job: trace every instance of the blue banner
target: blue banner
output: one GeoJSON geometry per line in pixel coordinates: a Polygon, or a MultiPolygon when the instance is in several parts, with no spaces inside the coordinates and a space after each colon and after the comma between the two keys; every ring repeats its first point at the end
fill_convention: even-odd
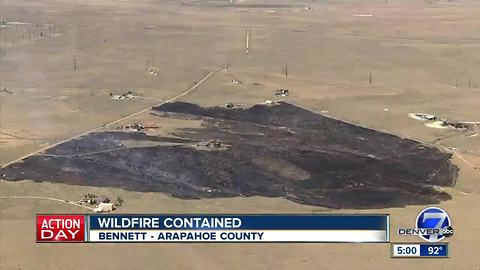
{"type": "Polygon", "coordinates": [[[88,222],[90,230],[125,230],[129,229],[154,230],[375,230],[388,231],[389,221],[389,215],[279,215],[266,214],[262,215],[91,215],[88,222]]]}

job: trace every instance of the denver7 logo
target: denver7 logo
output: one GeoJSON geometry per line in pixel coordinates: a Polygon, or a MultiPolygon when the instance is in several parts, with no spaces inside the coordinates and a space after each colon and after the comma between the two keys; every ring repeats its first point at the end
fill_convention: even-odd
{"type": "Polygon", "coordinates": [[[422,210],[417,217],[416,222],[416,227],[419,229],[433,229],[432,232],[434,233],[422,234],[418,235],[426,241],[431,242],[437,242],[443,240],[445,237],[443,230],[451,226],[451,222],[450,218],[447,213],[447,212],[440,208],[434,207],[430,207],[422,210]]]}

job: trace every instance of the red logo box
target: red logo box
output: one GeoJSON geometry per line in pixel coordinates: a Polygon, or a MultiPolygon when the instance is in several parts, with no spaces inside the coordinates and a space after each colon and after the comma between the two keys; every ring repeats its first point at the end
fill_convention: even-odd
{"type": "Polygon", "coordinates": [[[85,216],[81,215],[37,215],[37,242],[85,242],[85,216]]]}

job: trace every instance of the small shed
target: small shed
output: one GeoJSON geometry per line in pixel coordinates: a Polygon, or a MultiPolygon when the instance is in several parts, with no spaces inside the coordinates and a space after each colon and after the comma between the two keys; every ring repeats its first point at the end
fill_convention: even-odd
{"type": "Polygon", "coordinates": [[[115,209],[115,205],[112,203],[100,203],[94,210],[94,212],[110,212],[114,210],[115,209]]]}
{"type": "Polygon", "coordinates": [[[279,89],[275,91],[275,96],[282,96],[284,97],[289,95],[289,90],[287,89],[279,89]]]}

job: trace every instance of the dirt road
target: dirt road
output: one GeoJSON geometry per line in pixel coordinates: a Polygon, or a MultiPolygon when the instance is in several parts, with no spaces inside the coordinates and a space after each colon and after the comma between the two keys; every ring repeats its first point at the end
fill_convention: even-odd
{"type": "MultiPolygon", "coordinates": [[[[145,112],[149,111],[151,108],[151,106],[140,111],[131,114],[101,126],[85,132],[63,140],[56,143],[47,145],[47,146],[25,155],[7,163],[1,165],[2,168],[18,162],[22,160],[31,156],[47,150],[66,142],[83,136],[93,132],[101,130],[101,129],[109,127],[115,124],[136,116],[145,112]]],[[[198,87],[215,73],[222,68],[216,68],[203,77],[200,81],[196,82],[193,86],[176,96],[162,102],[154,106],[159,106],[164,104],[170,102],[174,101],[184,96],[198,88],[198,87]]]]}

